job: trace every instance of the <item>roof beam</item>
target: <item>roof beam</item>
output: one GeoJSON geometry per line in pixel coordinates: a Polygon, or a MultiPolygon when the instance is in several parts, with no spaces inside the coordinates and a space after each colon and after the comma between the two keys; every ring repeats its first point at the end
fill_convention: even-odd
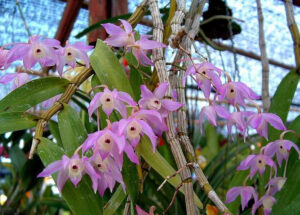
{"type": "Polygon", "coordinates": [[[68,39],[79,12],[83,2],[83,0],[68,0],[65,8],[58,28],[55,37],[55,39],[59,40],[63,45],[64,45],[67,40],[68,39]]]}

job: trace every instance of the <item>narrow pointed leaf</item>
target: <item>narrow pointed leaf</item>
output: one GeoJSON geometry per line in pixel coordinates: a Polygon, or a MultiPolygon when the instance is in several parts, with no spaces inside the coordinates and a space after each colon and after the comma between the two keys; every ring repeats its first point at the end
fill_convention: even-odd
{"type": "Polygon", "coordinates": [[[115,213],[120,206],[122,204],[126,197],[126,195],[123,190],[121,186],[120,184],[110,199],[104,207],[103,215],[108,215],[115,214],[115,213]]]}
{"type": "Polygon", "coordinates": [[[10,112],[8,113],[0,113],[0,134],[2,134],[6,132],[13,131],[21,130],[31,128],[35,126],[36,125],[39,118],[38,116],[35,116],[28,113],[20,112],[10,112]]]}
{"type": "Polygon", "coordinates": [[[0,112],[25,111],[38,104],[59,94],[63,92],[68,85],[69,81],[65,79],[57,77],[46,77],[44,78],[37,79],[29,82],[16,89],[10,93],[0,101],[0,112]]]}
{"type": "MultiPolygon", "coordinates": [[[[269,111],[270,113],[274,113],[278,115],[282,120],[285,123],[287,119],[288,113],[290,109],[290,106],[294,97],[295,92],[300,78],[300,75],[294,70],[293,70],[287,74],[283,79],[279,85],[273,97],[269,111]]],[[[269,125],[269,141],[273,141],[279,138],[281,131],[277,130],[269,125]]]]}
{"type": "Polygon", "coordinates": [[[129,81],[118,59],[113,52],[110,47],[105,44],[102,40],[98,40],[95,49],[93,53],[90,57],[90,61],[93,68],[97,76],[103,85],[104,83],[112,89],[116,87],[119,91],[123,91],[128,93],[133,96],[133,92],[129,81]]]}
{"type": "MultiPolygon", "coordinates": [[[[152,146],[150,142],[147,138],[143,138],[141,142],[138,144],[137,149],[138,152],[150,166],[164,178],[173,174],[174,174],[175,170],[158,152],[154,153],[152,151],[152,146]]],[[[180,176],[176,174],[176,176],[168,180],[168,181],[172,186],[176,188],[181,182],[180,176]]],[[[203,208],[203,204],[202,203],[196,194],[194,192],[194,200],[196,205],[201,209],[203,208]]],[[[181,192],[183,192],[183,189],[180,189],[181,192]]]]}
{"type": "Polygon", "coordinates": [[[61,135],[62,143],[67,156],[72,156],[75,151],[84,141],[87,137],[87,132],[78,114],[73,108],[66,104],[64,104],[64,108],[58,115],[58,123],[59,131],[61,135]]]}

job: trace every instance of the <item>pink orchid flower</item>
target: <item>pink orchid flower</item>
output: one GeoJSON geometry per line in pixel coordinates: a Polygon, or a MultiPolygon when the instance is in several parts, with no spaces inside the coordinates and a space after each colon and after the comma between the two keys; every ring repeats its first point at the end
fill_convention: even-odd
{"type": "Polygon", "coordinates": [[[137,117],[140,119],[141,119],[145,120],[152,129],[154,133],[158,136],[162,136],[162,134],[164,131],[168,131],[168,128],[165,122],[165,118],[162,118],[161,114],[158,112],[154,110],[145,110],[141,109],[140,111],[136,112],[137,117]]]}
{"type": "Polygon", "coordinates": [[[92,148],[95,154],[96,153],[100,153],[103,159],[110,155],[112,155],[119,167],[121,167],[123,162],[123,151],[127,154],[128,158],[133,162],[139,165],[139,161],[133,150],[132,146],[130,144],[126,144],[125,137],[117,134],[118,130],[119,122],[116,122],[112,124],[113,129],[108,128],[108,127],[101,131],[98,131],[88,135],[88,137],[84,142],[82,146],[83,153],[92,148]]]}
{"type": "Polygon", "coordinates": [[[104,24],[102,24],[102,25],[106,31],[109,35],[109,36],[104,42],[109,45],[115,47],[125,47],[129,45],[133,45],[135,40],[134,37],[134,33],[132,27],[128,21],[120,19],[121,22],[124,27],[124,29],[116,25],[110,23],[104,24]]]}
{"type": "Polygon", "coordinates": [[[101,196],[103,196],[106,189],[109,188],[111,192],[112,192],[116,182],[118,182],[122,185],[124,192],[125,190],[125,184],[124,184],[121,172],[114,160],[109,156],[104,159],[103,160],[101,155],[97,153],[95,153],[90,159],[90,163],[94,168],[96,172],[100,177],[98,180],[98,190],[101,196]]]}
{"type": "Polygon", "coordinates": [[[76,59],[80,59],[81,60],[85,63],[85,67],[89,68],[90,67],[89,63],[89,59],[87,53],[85,53],[93,49],[93,46],[86,45],[84,42],[77,42],[71,45],[69,42],[67,42],[65,47],[58,50],[59,54],[59,60],[57,65],[57,69],[60,75],[61,76],[62,76],[63,70],[64,65],[66,64],[72,67],[73,68],[75,68],[76,64],[76,59]]]}
{"type": "Polygon", "coordinates": [[[246,170],[250,168],[250,176],[251,178],[256,174],[257,170],[261,176],[264,173],[266,166],[267,165],[274,169],[275,171],[275,173],[277,173],[277,169],[276,165],[273,160],[269,157],[265,155],[261,154],[257,154],[259,155],[250,155],[245,158],[240,164],[237,168],[237,170],[246,170]]]}
{"type": "Polygon", "coordinates": [[[154,213],[155,207],[153,206],[150,208],[149,213],[140,208],[137,204],[136,207],[136,209],[137,215],[154,215],[154,213]]]}
{"type": "Polygon", "coordinates": [[[202,127],[204,117],[206,116],[208,121],[214,126],[217,126],[217,114],[220,118],[221,117],[228,120],[230,119],[230,115],[229,111],[225,108],[221,106],[211,105],[209,106],[204,106],[201,110],[200,115],[199,113],[199,118],[200,130],[202,134],[203,132],[203,125],[202,127]]]}
{"type": "Polygon", "coordinates": [[[31,36],[29,40],[29,43],[19,43],[14,46],[9,52],[7,55],[7,63],[10,63],[17,60],[23,60],[23,64],[25,68],[29,70],[30,69],[38,62],[43,66],[52,66],[56,64],[57,64],[58,58],[54,48],[59,48],[61,43],[57,40],[53,39],[47,39],[41,40],[40,36],[36,35],[37,36],[31,36]]]}
{"type": "Polygon", "coordinates": [[[246,107],[245,101],[244,100],[246,99],[255,100],[259,98],[259,96],[245,84],[241,82],[229,82],[225,84],[224,84],[221,86],[219,91],[220,95],[218,97],[219,100],[222,101],[226,98],[228,102],[234,106],[237,104],[246,107]]]}
{"type": "Polygon", "coordinates": [[[111,46],[118,47],[124,47],[129,49],[132,50],[133,55],[135,56],[139,64],[144,65],[142,66],[154,65],[152,61],[148,58],[146,54],[148,50],[152,50],[153,49],[162,47],[166,47],[166,45],[156,41],[150,40],[148,35],[141,35],[139,40],[135,42],[134,33],[132,27],[129,22],[120,19],[124,27],[124,30],[120,27],[116,25],[108,23],[102,25],[105,29],[109,36],[104,42],[109,45],[111,46]]]}
{"type": "Polygon", "coordinates": [[[139,64],[146,66],[150,65],[153,66],[154,64],[146,55],[148,50],[150,50],[158,48],[165,48],[166,46],[165,44],[152,40],[147,39],[150,37],[147,35],[141,35],[139,40],[134,43],[133,45],[127,46],[127,47],[132,49],[132,52],[133,54],[136,58],[139,64]]]}
{"type": "Polygon", "coordinates": [[[6,84],[12,81],[13,81],[12,91],[19,87],[25,84],[30,81],[30,78],[28,74],[26,73],[14,73],[12,74],[7,74],[3,75],[0,79],[0,83],[2,84],[6,84]]]}
{"type": "Polygon", "coordinates": [[[270,189],[269,194],[272,196],[277,192],[281,190],[283,187],[287,179],[288,178],[282,177],[277,177],[270,179],[266,186],[266,187],[270,186],[270,189]]]}
{"type": "Polygon", "coordinates": [[[9,65],[6,64],[7,59],[7,55],[9,51],[7,50],[3,50],[5,49],[0,48],[0,68],[1,70],[3,66],[5,70],[9,65]]]}
{"type": "Polygon", "coordinates": [[[106,87],[105,87],[103,92],[96,93],[96,94],[92,100],[88,108],[88,111],[90,118],[93,113],[98,107],[102,106],[103,111],[105,112],[107,116],[111,116],[110,115],[114,109],[118,111],[124,119],[125,117],[126,119],[127,115],[126,107],[124,103],[124,102],[132,106],[136,106],[137,104],[128,93],[122,92],[120,92],[115,89],[111,91],[106,87]]]}
{"type": "Polygon", "coordinates": [[[274,197],[270,195],[265,195],[258,200],[260,201],[258,201],[254,204],[252,208],[251,213],[254,215],[256,210],[261,206],[263,206],[264,210],[264,214],[267,215],[269,215],[271,213],[273,205],[275,202],[276,201],[274,197]]]}
{"type": "Polygon", "coordinates": [[[281,167],[283,159],[287,161],[289,154],[289,152],[293,146],[295,150],[296,150],[300,159],[300,151],[297,145],[291,141],[287,140],[276,140],[276,141],[268,143],[265,147],[264,150],[264,154],[267,156],[271,157],[271,158],[276,154],[278,164],[281,167]]]}
{"type": "Polygon", "coordinates": [[[216,88],[217,92],[222,85],[220,78],[221,75],[223,71],[212,64],[208,62],[204,62],[202,63],[193,65],[189,67],[186,71],[183,79],[183,83],[187,82],[186,81],[186,77],[190,75],[195,75],[195,80],[197,84],[198,88],[200,88],[203,92],[204,96],[208,99],[210,95],[211,89],[211,88],[212,83],[215,88],[216,88]]]}
{"type": "Polygon", "coordinates": [[[140,137],[144,135],[148,136],[152,144],[154,153],[156,149],[156,145],[157,137],[149,124],[144,120],[145,115],[149,116],[147,117],[153,117],[155,121],[156,120],[161,120],[161,118],[158,112],[149,110],[142,110],[132,114],[128,119],[123,119],[119,121],[119,133],[120,135],[124,135],[129,141],[134,148],[135,148],[140,141],[140,137]]]}
{"type": "Polygon", "coordinates": [[[62,160],[55,161],[47,166],[37,177],[47,177],[54,173],[58,171],[57,184],[59,191],[62,192],[63,187],[67,179],[69,178],[76,188],[81,179],[84,174],[88,174],[90,177],[92,181],[94,193],[95,192],[97,191],[99,177],[92,166],[88,161],[88,157],[84,157],[80,158],[78,154],[76,154],[69,158],[65,155],[62,156],[62,160]]]}
{"type": "Polygon", "coordinates": [[[155,110],[159,112],[163,118],[167,117],[168,113],[172,111],[174,111],[183,106],[183,105],[170,99],[164,99],[167,89],[168,91],[169,84],[164,82],[165,83],[162,83],[155,89],[153,93],[144,85],[141,85],[141,98],[138,103],[139,103],[140,107],[143,109],[155,110]]]}
{"type": "Polygon", "coordinates": [[[248,125],[247,124],[245,118],[250,115],[254,113],[252,112],[246,111],[243,111],[239,112],[235,112],[231,113],[229,120],[228,118],[227,126],[228,132],[231,137],[232,132],[232,128],[233,124],[235,124],[238,130],[241,131],[241,132],[244,137],[244,142],[246,138],[246,133],[248,125]]]}
{"type": "Polygon", "coordinates": [[[237,197],[239,195],[241,196],[242,210],[246,209],[245,208],[248,204],[252,196],[255,202],[257,202],[258,198],[258,197],[256,193],[254,188],[250,186],[240,186],[238,187],[234,187],[230,189],[227,193],[226,197],[226,201],[225,203],[227,204],[234,201],[237,197]]]}
{"type": "Polygon", "coordinates": [[[255,113],[248,117],[248,123],[257,131],[259,135],[265,137],[268,141],[268,128],[267,123],[268,123],[278,130],[286,130],[286,128],[283,123],[280,117],[275,114],[271,113],[255,113]]]}

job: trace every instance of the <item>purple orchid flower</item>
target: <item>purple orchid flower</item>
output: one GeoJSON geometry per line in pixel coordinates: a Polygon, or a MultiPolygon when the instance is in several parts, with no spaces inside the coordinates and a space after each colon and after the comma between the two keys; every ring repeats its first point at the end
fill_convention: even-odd
{"type": "Polygon", "coordinates": [[[38,62],[43,66],[52,66],[56,64],[57,64],[58,58],[54,48],[59,48],[61,43],[57,40],[53,39],[48,39],[40,40],[40,36],[36,35],[37,36],[31,36],[29,40],[29,43],[19,43],[17,44],[11,49],[7,55],[7,63],[10,63],[17,60],[23,60],[23,64],[25,68],[29,70],[30,69],[38,62]]]}
{"type": "Polygon", "coordinates": [[[275,114],[271,113],[255,113],[248,117],[248,123],[257,131],[259,135],[265,137],[268,141],[268,128],[267,123],[271,124],[273,127],[279,130],[286,130],[286,128],[283,123],[280,117],[275,114]]]}
{"type": "Polygon", "coordinates": [[[139,64],[146,66],[150,65],[153,66],[154,64],[147,56],[146,54],[148,50],[150,50],[158,48],[165,48],[166,46],[165,44],[152,40],[147,39],[150,37],[147,35],[141,35],[139,40],[137,41],[132,45],[127,46],[127,47],[132,49],[132,52],[133,54],[136,58],[139,64]]]}
{"type": "Polygon", "coordinates": [[[132,146],[130,144],[126,144],[125,137],[117,134],[118,130],[119,122],[116,122],[111,125],[112,128],[108,128],[108,127],[101,131],[98,131],[88,135],[88,137],[83,144],[82,148],[83,152],[85,152],[90,149],[93,148],[94,153],[95,153],[99,152],[101,155],[103,159],[110,155],[111,154],[120,168],[122,167],[123,161],[123,156],[122,152],[124,151],[132,162],[139,164],[139,161],[133,150],[132,146]]]}
{"type": "Polygon", "coordinates": [[[2,84],[6,84],[12,81],[13,81],[12,91],[19,87],[25,84],[30,81],[30,78],[28,74],[26,73],[14,73],[12,74],[7,74],[3,75],[0,79],[0,83],[2,84]]]}
{"type": "Polygon", "coordinates": [[[289,152],[293,146],[295,150],[296,150],[300,159],[300,151],[297,145],[291,141],[287,140],[276,140],[276,141],[268,143],[265,147],[264,150],[264,154],[267,156],[271,157],[271,158],[276,154],[278,164],[281,167],[283,159],[287,161],[289,154],[289,152]]]}
{"type": "Polygon", "coordinates": [[[137,215],[154,215],[154,213],[155,207],[153,206],[151,207],[149,213],[140,208],[137,204],[136,207],[136,209],[137,215]]]}
{"type": "Polygon", "coordinates": [[[59,59],[57,67],[59,73],[61,77],[62,76],[63,70],[64,65],[67,64],[73,68],[75,68],[76,64],[76,59],[80,59],[81,60],[85,63],[85,67],[89,68],[90,67],[89,63],[89,59],[87,53],[85,53],[93,49],[93,46],[86,45],[84,42],[77,42],[72,45],[68,42],[67,42],[65,47],[64,48],[60,48],[58,52],[59,52],[59,59]]]}
{"type": "Polygon", "coordinates": [[[183,106],[183,105],[170,99],[163,99],[167,90],[168,90],[169,84],[164,82],[165,83],[162,83],[155,89],[153,93],[144,85],[141,85],[141,98],[138,103],[142,109],[146,109],[155,110],[159,112],[163,118],[167,117],[168,113],[172,111],[174,111],[183,106]]]}
{"type": "Polygon", "coordinates": [[[128,21],[120,19],[121,22],[124,27],[124,29],[116,25],[110,23],[104,24],[102,24],[102,25],[106,31],[109,35],[109,36],[104,42],[109,45],[111,46],[118,47],[125,47],[129,45],[133,45],[135,40],[134,37],[134,33],[132,27],[128,21]]]}
{"type": "Polygon", "coordinates": [[[228,120],[230,119],[230,115],[229,111],[225,108],[221,106],[211,105],[209,106],[204,106],[201,110],[200,115],[199,113],[199,118],[200,130],[202,134],[203,132],[203,127],[202,125],[204,117],[206,116],[208,121],[209,121],[211,125],[217,126],[217,114],[220,118],[221,117],[228,120]]]}
{"type": "Polygon", "coordinates": [[[125,107],[124,102],[132,106],[136,106],[137,104],[128,93],[122,92],[120,92],[115,89],[111,91],[106,87],[105,87],[103,92],[96,93],[96,94],[92,100],[88,108],[88,111],[90,118],[93,113],[98,107],[102,106],[103,111],[105,112],[107,116],[111,116],[110,115],[114,109],[120,112],[121,116],[126,119],[127,115],[126,106],[125,107]]]}
{"type": "Polygon", "coordinates": [[[246,107],[245,101],[244,100],[246,99],[255,100],[259,98],[259,96],[245,84],[241,82],[229,82],[227,83],[222,85],[219,90],[220,95],[218,95],[218,99],[221,101],[222,101],[226,98],[230,104],[231,103],[234,107],[237,104],[246,107]]]}
{"type": "Polygon", "coordinates": [[[223,71],[212,64],[208,62],[204,62],[200,64],[196,64],[191,66],[187,69],[183,79],[183,83],[187,82],[186,81],[186,77],[190,75],[195,75],[195,79],[198,87],[203,91],[204,96],[208,99],[210,95],[211,89],[211,83],[213,83],[213,86],[217,89],[215,90],[219,91],[219,89],[222,85],[220,78],[221,74],[223,71]]]}
{"type": "Polygon", "coordinates": [[[270,195],[265,195],[259,199],[260,200],[256,202],[253,206],[251,211],[253,215],[254,215],[256,210],[262,205],[264,209],[264,213],[265,215],[269,215],[271,213],[273,205],[275,202],[276,201],[274,197],[270,195]]]}
{"type": "Polygon", "coordinates": [[[88,161],[88,157],[84,157],[80,158],[78,154],[76,154],[69,158],[65,155],[62,156],[62,160],[59,160],[52,163],[47,166],[37,177],[47,177],[54,173],[58,171],[57,184],[59,191],[62,192],[63,187],[67,179],[69,178],[76,188],[81,179],[84,174],[88,174],[90,177],[92,181],[94,193],[95,192],[97,191],[99,177],[92,166],[88,161]]]}
{"type": "Polygon", "coordinates": [[[125,190],[125,184],[124,184],[121,172],[116,163],[113,159],[109,156],[104,159],[102,159],[102,157],[99,153],[95,153],[90,159],[90,163],[94,168],[96,172],[100,177],[99,181],[98,182],[98,190],[101,196],[103,196],[106,189],[109,188],[111,192],[112,192],[115,185],[116,181],[120,183],[122,185],[124,192],[125,190]]]}
{"type": "Polygon", "coordinates": [[[288,178],[282,177],[277,177],[270,179],[266,186],[266,187],[270,186],[269,194],[272,196],[274,196],[275,193],[281,190],[285,183],[287,179],[288,178]]]}
{"type": "Polygon", "coordinates": [[[9,51],[7,50],[3,50],[5,49],[0,48],[0,70],[3,66],[5,70],[9,65],[6,64],[7,59],[7,55],[9,51]]]}
{"type": "Polygon", "coordinates": [[[255,175],[258,170],[259,172],[260,176],[261,175],[264,173],[266,165],[271,166],[269,167],[274,168],[275,172],[276,173],[277,173],[277,169],[276,165],[273,160],[269,157],[268,156],[261,154],[257,154],[259,155],[252,155],[246,156],[248,157],[244,159],[237,168],[237,170],[246,170],[250,168],[250,176],[251,178],[255,175]]]}
{"type": "Polygon", "coordinates": [[[157,111],[149,110],[141,110],[139,111],[134,113],[127,119],[123,119],[119,121],[119,134],[122,135],[122,134],[130,141],[131,145],[135,148],[140,141],[140,136],[147,135],[150,140],[152,144],[153,148],[153,152],[155,152],[156,148],[157,137],[154,132],[150,125],[148,123],[149,118],[151,118],[151,123],[156,123],[153,125],[156,125],[158,129],[164,130],[164,127],[160,127],[163,125],[161,116],[160,115],[157,111]]]}
{"type": "Polygon", "coordinates": [[[241,132],[244,137],[244,142],[246,138],[246,133],[248,125],[247,124],[245,120],[245,118],[254,113],[252,112],[246,111],[242,111],[240,112],[235,112],[231,113],[229,120],[228,118],[227,126],[228,132],[231,137],[232,132],[232,128],[233,124],[235,124],[238,130],[241,131],[241,132]]]}
{"type": "Polygon", "coordinates": [[[250,186],[240,186],[238,187],[234,187],[230,189],[227,193],[226,198],[226,204],[227,204],[234,201],[237,197],[239,194],[241,197],[241,199],[242,209],[243,211],[248,204],[252,196],[255,202],[257,202],[258,198],[254,188],[250,186]]]}
{"type": "Polygon", "coordinates": [[[135,114],[137,118],[145,120],[152,129],[157,136],[162,136],[162,134],[164,131],[168,131],[168,128],[165,122],[165,121],[164,117],[163,119],[160,113],[154,110],[145,110],[141,109],[141,110],[135,113],[135,114]]]}
{"type": "Polygon", "coordinates": [[[48,108],[53,105],[53,104],[59,100],[62,94],[58,94],[60,95],[57,95],[43,102],[43,106],[44,108],[48,108]]]}

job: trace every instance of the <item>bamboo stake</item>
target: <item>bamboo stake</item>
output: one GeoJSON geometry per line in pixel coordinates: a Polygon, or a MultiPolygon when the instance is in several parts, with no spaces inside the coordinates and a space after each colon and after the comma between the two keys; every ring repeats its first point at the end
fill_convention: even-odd
{"type": "MultiPolygon", "coordinates": [[[[181,168],[187,164],[186,160],[180,146],[180,144],[177,138],[174,125],[176,125],[172,114],[170,113],[167,118],[167,125],[169,129],[166,133],[167,138],[169,145],[170,143],[171,150],[178,168],[181,168]]],[[[185,168],[180,174],[182,179],[185,197],[186,211],[188,215],[195,215],[196,213],[194,202],[193,193],[193,188],[191,176],[191,173],[189,169],[185,168]]],[[[153,39],[159,42],[163,42],[163,30],[164,30],[162,21],[160,17],[160,14],[156,0],[149,0],[149,5],[153,21],[154,28],[153,31],[153,39]]],[[[167,75],[166,65],[163,54],[163,48],[158,48],[153,51],[153,59],[157,73],[160,83],[165,82],[169,83],[169,79],[167,75]]],[[[171,89],[169,85],[166,97],[171,98],[172,96],[171,89]]]]}
{"type": "Polygon", "coordinates": [[[264,112],[267,112],[270,106],[270,101],[271,103],[269,92],[269,64],[267,56],[265,39],[263,25],[263,14],[260,0],[256,0],[257,4],[258,21],[259,25],[259,43],[261,55],[262,69],[262,100],[263,108],[264,112]]]}

